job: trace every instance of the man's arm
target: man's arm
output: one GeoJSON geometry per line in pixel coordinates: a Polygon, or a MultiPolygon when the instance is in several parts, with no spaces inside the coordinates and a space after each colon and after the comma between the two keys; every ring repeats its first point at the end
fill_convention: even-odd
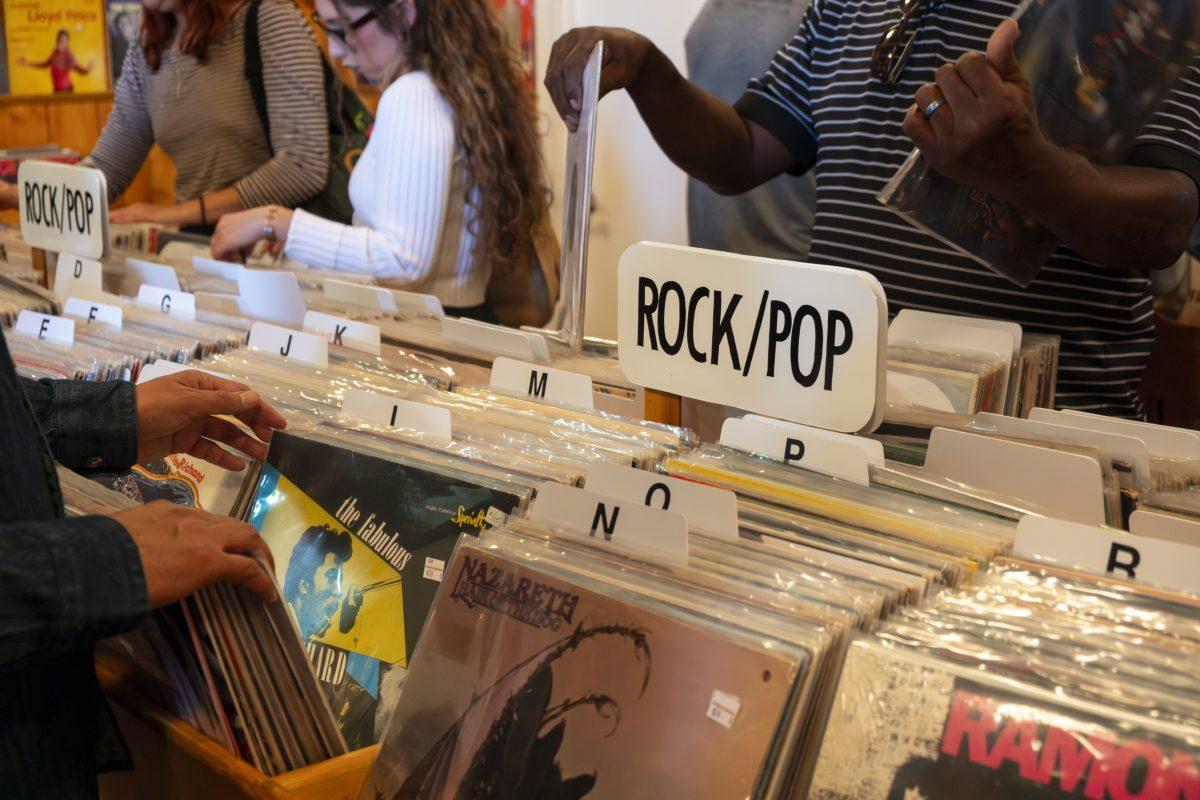
{"type": "Polygon", "coordinates": [[[578,124],[583,73],[589,56],[597,41],[604,41],[605,50],[600,89],[602,95],[618,89],[626,88],[657,144],[675,165],[722,194],[740,194],[794,167],[796,161],[778,138],[759,125],[743,118],[733,106],[689,82],[651,41],[637,33],[621,29],[585,28],[569,31],[553,45],[545,83],[559,113],[572,131],[578,124]]]}
{"type": "Polygon", "coordinates": [[[1043,135],[1038,125],[1033,93],[1012,52],[1019,32],[1014,21],[1007,20],[995,29],[986,54],[970,53],[938,70],[935,84],[922,85],[904,123],[904,130],[913,139],[930,165],[953,180],[980,187],[1028,212],[1085,259],[1108,267],[1127,269],[1157,269],[1172,265],[1183,251],[1198,216],[1197,184],[1184,172],[1150,166],[1096,166],[1083,157],[1057,147],[1043,135]],[[922,110],[930,103],[943,97],[947,103],[926,119],[922,110]]]}
{"type": "Polygon", "coordinates": [[[91,382],[63,380],[48,380],[35,381],[19,378],[22,387],[56,460],[71,469],[125,469],[136,463],[138,454],[138,428],[135,386],[125,381],[91,382]]]}

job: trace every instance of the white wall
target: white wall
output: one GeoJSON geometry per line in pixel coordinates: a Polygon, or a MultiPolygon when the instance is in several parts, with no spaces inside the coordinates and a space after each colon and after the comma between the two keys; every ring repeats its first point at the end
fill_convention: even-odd
{"type": "MultiPolygon", "coordinates": [[[[586,321],[588,335],[616,338],[615,275],[620,255],[629,244],[644,240],[686,244],[686,186],[684,174],[663,156],[640,119],[630,98],[622,91],[603,98],[599,111],[589,251],[586,321]]],[[[537,4],[536,45],[540,85],[553,42],[568,28],[587,25],[625,27],[648,35],[682,71],[684,67],[684,35],[705,0],[542,0],[537,4]]],[[[539,92],[539,110],[546,135],[545,154],[556,202],[552,211],[556,229],[560,224],[566,133],[543,87],[539,92]]]]}

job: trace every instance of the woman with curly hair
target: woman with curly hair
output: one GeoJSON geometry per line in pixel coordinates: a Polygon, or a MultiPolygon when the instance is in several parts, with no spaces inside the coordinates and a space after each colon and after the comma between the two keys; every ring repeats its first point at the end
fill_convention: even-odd
{"type": "Polygon", "coordinates": [[[534,97],[523,81],[514,50],[506,43],[489,0],[317,0],[315,18],[328,34],[330,53],[365,80],[385,85],[371,138],[350,178],[350,193],[356,224],[347,227],[307,213],[269,206],[222,217],[212,244],[217,258],[235,256],[263,240],[282,242],[288,256],[309,265],[372,275],[385,286],[436,295],[449,314],[495,321],[495,314],[487,302],[489,284],[526,271],[534,261],[534,238],[546,215],[548,200],[535,125],[534,97]]]}

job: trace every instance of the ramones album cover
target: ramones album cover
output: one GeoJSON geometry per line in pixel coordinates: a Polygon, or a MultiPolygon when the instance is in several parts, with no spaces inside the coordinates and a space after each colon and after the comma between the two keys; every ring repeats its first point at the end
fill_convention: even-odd
{"type": "Polygon", "coordinates": [[[448,470],[445,474],[286,433],[274,434],[248,519],[271,547],[283,599],[295,619],[311,661],[349,747],[355,749],[377,742],[382,724],[394,702],[450,556],[461,533],[477,534],[485,526],[484,516],[493,508],[508,514],[522,502],[520,496],[477,484],[448,470]]]}

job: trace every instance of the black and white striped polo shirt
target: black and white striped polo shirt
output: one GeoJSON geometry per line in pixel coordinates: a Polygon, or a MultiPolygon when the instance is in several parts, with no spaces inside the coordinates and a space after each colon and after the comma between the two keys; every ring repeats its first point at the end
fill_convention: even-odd
{"type": "MultiPolygon", "coordinates": [[[[901,125],[918,87],[933,80],[936,68],[970,50],[983,51],[994,28],[1013,12],[1019,0],[935,0],[924,13],[912,56],[898,86],[889,87],[870,75],[869,59],[880,36],[899,19],[898,0],[814,0],[798,33],[775,57],[764,76],[752,82],[736,106],[741,114],[772,132],[795,156],[799,171],[816,168],[817,209],[810,261],[867,270],[884,284],[892,313],[909,308],[1018,321],[1026,330],[1061,335],[1062,349],[1057,397],[1059,406],[1122,416],[1141,416],[1138,386],[1154,340],[1152,300],[1146,273],[1106,269],[1085,261],[1061,247],[1030,286],[1022,289],[915,228],[874,199],[913,148],[901,125]]],[[[1194,63],[1138,140],[1130,162],[1178,169],[1200,178],[1200,71],[1194,63]]]]}

